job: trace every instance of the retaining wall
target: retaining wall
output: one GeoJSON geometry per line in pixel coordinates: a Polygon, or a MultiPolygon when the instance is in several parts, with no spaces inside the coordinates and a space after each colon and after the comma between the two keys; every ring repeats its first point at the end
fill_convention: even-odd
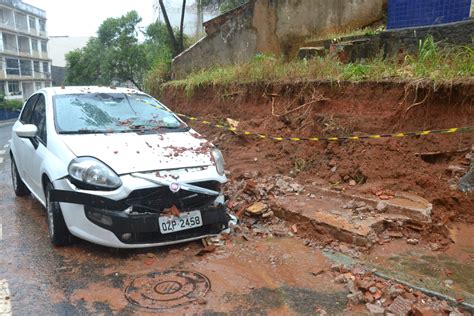
{"type": "Polygon", "coordinates": [[[278,55],[283,55],[290,58],[295,56],[298,49],[308,36],[312,36],[354,28],[363,27],[382,18],[385,0],[252,0],[247,4],[203,24],[208,35],[173,60],[173,72],[175,78],[181,78],[193,70],[205,68],[214,65],[224,65],[245,62],[249,60],[258,53],[268,53],[278,55]]]}

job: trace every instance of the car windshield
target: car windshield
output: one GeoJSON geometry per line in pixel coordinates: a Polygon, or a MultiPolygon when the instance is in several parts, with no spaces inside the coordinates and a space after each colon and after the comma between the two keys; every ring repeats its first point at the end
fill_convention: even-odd
{"type": "Polygon", "coordinates": [[[57,95],[54,99],[54,105],[56,128],[60,134],[110,133],[139,132],[150,132],[174,130],[180,130],[188,127],[179,120],[161,104],[156,100],[146,95],[140,94],[114,93],[89,93],[87,94],[77,94],[57,95]]]}

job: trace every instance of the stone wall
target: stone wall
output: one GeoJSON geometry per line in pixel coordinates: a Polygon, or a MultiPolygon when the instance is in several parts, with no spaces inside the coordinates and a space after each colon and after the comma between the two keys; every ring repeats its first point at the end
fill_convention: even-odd
{"type": "Polygon", "coordinates": [[[382,53],[384,56],[391,57],[409,54],[417,54],[419,50],[420,41],[426,39],[429,35],[433,36],[434,41],[441,47],[446,46],[469,46],[474,47],[474,43],[472,39],[474,32],[474,19],[471,20],[448,24],[426,27],[411,28],[398,30],[389,30],[376,35],[343,37],[336,44],[331,40],[326,40],[307,42],[308,46],[302,48],[298,55],[301,59],[314,56],[316,51],[320,55],[324,55],[330,52],[337,54],[340,59],[344,62],[358,62],[362,60],[372,58],[382,53]]]}
{"type": "Polygon", "coordinates": [[[474,18],[466,21],[449,24],[434,26],[388,31],[384,32],[381,36],[381,39],[385,54],[391,56],[401,53],[416,53],[418,52],[420,40],[425,39],[428,35],[432,35],[435,41],[438,42],[442,46],[447,44],[452,45],[473,45],[474,27],[474,18]]]}
{"type": "Polygon", "coordinates": [[[260,53],[281,54],[289,58],[296,56],[298,49],[308,37],[355,28],[363,27],[382,18],[385,0],[252,0],[247,4],[226,14],[209,21],[204,24],[208,35],[173,60],[173,72],[175,78],[179,78],[192,71],[198,69],[206,68],[216,64],[222,65],[240,63],[250,60],[254,55],[260,53]]]}

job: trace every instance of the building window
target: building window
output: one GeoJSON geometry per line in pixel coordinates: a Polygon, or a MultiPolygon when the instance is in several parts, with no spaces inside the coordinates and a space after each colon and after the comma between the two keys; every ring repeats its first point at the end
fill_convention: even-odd
{"type": "Polygon", "coordinates": [[[20,60],[20,65],[21,75],[24,76],[32,76],[32,65],[30,60],[20,60]]]}
{"type": "Polygon", "coordinates": [[[0,8],[0,23],[11,28],[14,28],[14,22],[13,15],[13,11],[9,10],[5,8],[0,8]]]}
{"type": "Polygon", "coordinates": [[[11,59],[7,58],[6,60],[6,64],[7,68],[6,70],[7,74],[12,75],[20,75],[20,72],[19,63],[18,59],[11,59]]]}
{"type": "Polygon", "coordinates": [[[50,70],[49,72],[49,63],[47,62],[43,62],[43,72],[49,74],[50,70]]]}
{"type": "Polygon", "coordinates": [[[28,22],[27,17],[26,15],[15,12],[15,17],[16,25],[17,29],[22,30],[28,30],[28,22]]]}
{"type": "Polygon", "coordinates": [[[35,39],[30,40],[32,41],[32,49],[34,52],[38,52],[38,41],[35,39]]]}
{"type": "Polygon", "coordinates": [[[42,52],[47,53],[47,42],[45,41],[41,41],[41,48],[42,52]]]}
{"type": "Polygon", "coordinates": [[[22,53],[30,54],[30,42],[28,37],[20,36],[18,36],[19,52],[22,53]]]}
{"type": "Polygon", "coordinates": [[[19,82],[15,81],[11,81],[9,82],[8,83],[8,90],[11,95],[21,95],[20,87],[19,86],[19,82]]]}
{"type": "Polygon", "coordinates": [[[36,30],[36,19],[33,17],[29,17],[29,24],[30,30],[36,30]]]}
{"type": "Polygon", "coordinates": [[[16,36],[8,33],[3,32],[2,36],[3,40],[4,51],[5,50],[15,52],[17,52],[18,51],[17,42],[16,36]]]}
{"type": "Polygon", "coordinates": [[[35,74],[39,74],[41,72],[40,69],[40,62],[38,61],[34,61],[33,64],[35,74]]]}
{"type": "Polygon", "coordinates": [[[5,96],[5,81],[0,81],[0,94],[1,96],[5,96]]]}
{"type": "Polygon", "coordinates": [[[41,33],[42,32],[46,32],[46,22],[45,20],[41,20],[40,18],[39,23],[41,33]]]}
{"type": "Polygon", "coordinates": [[[38,90],[42,89],[43,87],[42,83],[40,82],[35,82],[35,89],[38,90]]]}

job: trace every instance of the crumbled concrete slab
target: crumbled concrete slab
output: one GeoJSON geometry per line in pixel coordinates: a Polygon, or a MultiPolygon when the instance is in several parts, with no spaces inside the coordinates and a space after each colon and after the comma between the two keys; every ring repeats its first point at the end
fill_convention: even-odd
{"type": "Polygon", "coordinates": [[[306,231],[310,234],[331,236],[335,239],[360,246],[371,246],[377,239],[377,234],[382,232],[389,223],[398,222],[402,224],[406,223],[420,227],[431,222],[432,205],[426,200],[416,195],[401,193],[391,200],[383,201],[386,206],[382,212],[377,211],[377,206],[381,200],[345,194],[325,189],[313,188],[307,189],[308,195],[277,196],[270,200],[271,206],[277,216],[292,221],[297,221],[301,223],[309,223],[314,232],[306,231]]]}

